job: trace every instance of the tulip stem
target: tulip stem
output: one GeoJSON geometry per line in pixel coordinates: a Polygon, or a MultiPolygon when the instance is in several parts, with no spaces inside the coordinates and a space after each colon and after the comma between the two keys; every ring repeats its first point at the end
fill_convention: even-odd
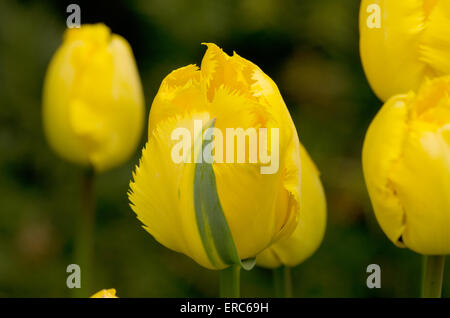
{"type": "Polygon", "coordinates": [[[236,298],[240,297],[240,266],[236,265],[233,265],[229,267],[220,271],[220,297],[225,298],[236,298]]]}
{"type": "Polygon", "coordinates": [[[280,298],[291,298],[292,296],[292,285],[291,272],[291,268],[287,266],[282,266],[272,270],[273,271],[274,283],[275,297],[280,298]]]}
{"type": "Polygon", "coordinates": [[[422,287],[422,298],[440,298],[441,296],[443,276],[444,270],[445,260],[445,256],[440,255],[438,256],[424,256],[423,268],[422,287]]]}
{"type": "Polygon", "coordinates": [[[91,272],[93,248],[93,234],[95,219],[95,207],[94,184],[95,174],[93,168],[88,168],[84,173],[81,186],[81,210],[78,215],[78,233],[76,238],[75,255],[76,264],[80,265],[81,273],[81,288],[74,288],[74,297],[88,297],[91,290],[90,286],[91,282],[91,272]]]}

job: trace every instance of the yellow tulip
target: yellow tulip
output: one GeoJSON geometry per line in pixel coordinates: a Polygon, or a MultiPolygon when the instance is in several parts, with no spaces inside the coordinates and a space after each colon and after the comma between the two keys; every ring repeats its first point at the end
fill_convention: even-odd
{"type": "Polygon", "coordinates": [[[393,97],[384,105],[369,127],[363,147],[363,163],[364,175],[373,207],[378,221],[388,238],[400,247],[407,247],[418,253],[428,255],[450,254],[450,97],[450,76],[426,81],[417,93],[410,93],[393,97]]]}
{"type": "Polygon", "coordinates": [[[131,48],[125,39],[113,33],[103,24],[84,25],[79,28],[67,29],[62,43],[51,60],[45,79],[43,95],[43,123],[46,136],[51,147],[62,157],[77,164],[93,166],[97,171],[103,171],[122,164],[133,154],[137,146],[143,129],[144,111],[144,97],[139,76],[131,48]]]}
{"type": "Polygon", "coordinates": [[[114,289],[104,289],[100,291],[91,296],[90,298],[118,298],[116,295],[116,290],[114,289]]]}
{"type": "Polygon", "coordinates": [[[410,0],[406,1],[390,0],[362,0],[360,11],[360,52],[363,66],[368,80],[373,90],[380,99],[385,101],[392,96],[399,94],[404,94],[411,90],[417,90],[425,78],[432,78],[450,74],[450,21],[450,0],[410,0]]]}
{"type": "MultiPolygon", "coordinates": [[[[214,44],[207,44],[207,50],[201,64],[201,69],[194,65],[183,67],[172,72],[164,79],[152,105],[149,120],[149,140],[143,151],[141,161],[135,172],[129,196],[132,208],[144,225],[145,229],[160,243],[173,250],[187,255],[206,268],[222,269],[234,263],[234,255],[240,259],[251,259],[275,241],[291,233],[295,229],[298,212],[300,181],[299,139],[291,117],[275,83],[256,65],[236,54],[230,57],[214,44]],[[194,120],[200,120],[224,132],[229,128],[279,128],[279,170],[270,174],[262,174],[260,169],[263,164],[260,160],[256,163],[222,163],[215,161],[212,165],[212,175],[197,179],[198,164],[185,162],[175,163],[171,158],[172,149],[176,143],[171,137],[172,130],[182,127],[193,133],[194,120]]],[[[275,149],[269,147],[269,152],[275,149]]]]}
{"type": "Polygon", "coordinates": [[[278,241],[258,255],[256,259],[257,265],[269,268],[276,268],[283,265],[292,267],[298,265],[311,256],[317,250],[321,243],[325,232],[326,222],[326,198],[317,168],[304,147],[300,144],[301,172],[301,200],[299,208],[299,220],[295,230],[290,236],[278,241]]]}

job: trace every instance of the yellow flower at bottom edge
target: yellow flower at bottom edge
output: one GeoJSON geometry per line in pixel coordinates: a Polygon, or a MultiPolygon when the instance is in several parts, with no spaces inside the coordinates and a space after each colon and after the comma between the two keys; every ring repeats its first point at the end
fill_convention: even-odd
{"type": "Polygon", "coordinates": [[[381,227],[390,240],[400,247],[406,247],[418,253],[428,255],[441,255],[450,253],[450,99],[450,77],[444,77],[425,82],[416,95],[412,92],[406,95],[398,95],[390,99],[381,109],[369,127],[365,138],[362,157],[365,180],[376,217],[381,227]]]}
{"type": "Polygon", "coordinates": [[[326,198],[317,168],[304,147],[300,144],[301,172],[301,187],[299,212],[299,220],[296,228],[292,235],[277,242],[257,256],[256,261],[259,266],[270,268],[275,268],[283,265],[291,267],[298,265],[311,256],[317,250],[321,243],[325,232],[326,224],[326,198]]]}
{"type": "MultiPolygon", "coordinates": [[[[131,183],[129,196],[132,208],[146,229],[158,242],[171,249],[189,256],[202,266],[212,269],[222,269],[234,264],[229,251],[236,250],[237,257],[242,260],[255,258],[257,254],[277,240],[292,233],[297,223],[300,182],[300,165],[299,142],[295,126],[275,83],[256,65],[236,54],[229,56],[214,44],[207,44],[208,48],[202,61],[201,68],[191,65],[175,70],[164,79],[151,107],[149,122],[149,139],[131,183]],[[213,124],[214,128],[223,133],[223,148],[214,146],[222,154],[211,164],[213,173],[199,178],[196,172],[211,168],[194,164],[189,154],[189,162],[173,160],[174,149],[179,143],[172,133],[180,128],[195,139],[199,140],[199,134],[194,131],[195,121],[200,121],[205,125],[213,124]],[[255,140],[265,141],[258,128],[266,128],[268,133],[278,128],[278,137],[276,145],[270,141],[276,134],[266,135],[268,143],[267,151],[272,154],[272,159],[277,153],[279,166],[270,173],[261,173],[267,165],[258,160],[254,163],[249,162],[249,149],[236,141],[236,148],[229,152],[225,146],[233,137],[227,138],[226,130],[240,128],[244,130],[253,128],[257,130],[255,140]],[[247,153],[242,163],[237,163],[238,153],[247,153]],[[233,158],[232,163],[226,157],[233,158]]],[[[195,140],[188,140],[191,146],[195,140]]]]}
{"type": "Polygon", "coordinates": [[[118,298],[116,295],[116,290],[114,289],[104,289],[100,291],[91,296],[90,298],[118,298]]]}
{"type": "Polygon", "coordinates": [[[417,90],[425,78],[432,78],[450,74],[450,18],[450,1],[446,0],[362,0],[360,10],[360,54],[366,76],[373,90],[380,99],[384,101],[397,94],[404,94],[411,90],[417,90]]]}
{"type": "Polygon", "coordinates": [[[43,92],[43,123],[46,139],[55,152],[68,161],[79,164],[94,167],[96,171],[104,171],[119,165],[126,161],[135,151],[142,133],[144,116],[144,97],[139,76],[130,45],[123,37],[111,33],[108,27],[102,24],[83,25],[79,28],[66,29],[62,44],[52,58],[46,74],[43,92]]]}

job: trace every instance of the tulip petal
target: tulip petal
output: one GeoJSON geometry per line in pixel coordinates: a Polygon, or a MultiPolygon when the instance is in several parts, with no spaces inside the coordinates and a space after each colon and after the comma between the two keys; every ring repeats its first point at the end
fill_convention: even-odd
{"type": "MultiPolygon", "coordinates": [[[[322,184],[319,177],[319,173],[314,163],[308,154],[305,148],[300,143],[301,165],[302,168],[301,205],[295,205],[299,212],[299,219],[295,230],[291,235],[279,240],[270,247],[257,256],[257,265],[269,268],[275,268],[284,265],[293,267],[301,263],[313,254],[317,249],[322,241],[325,232],[326,222],[326,202],[325,195],[322,184]]],[[[278,204],[279,208],[284,209],[283,204],[278,204]]]]}
{"type": "Polygon", "coordinates": [[[400,158],[402,146],[408,129],[407,124],[408,113],[407,104],[415,95],[399,95],[389,100],[382,108],[372,122],[367,132],[364,143],[362,156],[363,170],[368,190],[375,213],[377,219],[381,227],[390,240],[399,246],[404,246],[401,238],[405,227],[405,213],[391,180],[391,172],[396,161],[400,158]]]}
{"type": "Polygon", "coordinates": [[[193,126],[192,117],[207,121],[210,117],[206,114],[186,114],[186,117],[172,117],[160,122],[154,130],[146,146],[143,150],[140,162],[133,175],[134,180],[130,184],[129,198],[131,202],[131,206],[140,221],[144,224],[144,228],[160,243],[173,250],[191,257],[206,268],[214,268],[210,262],[203,247],[196,222],[193,200],[193,172],[195,167],[193,163],[175,162],[172,157],[172,149],[177,144],[177,140],[172,140],[171,135],[176,128],[187,128],[192,136],[193,126]]]}
{"type": "Polygon", "coordinates": [[[409,125],[409,133],[404,143],[402,158],[394,167],[392,174],[392,181],[399,199],[407,213],[405,221],[405,230],[403,236],[403,240],[406,246],[418,253],[430,255],[450,254],[450,143],[445,139],[445,135],[450,129],[450,124],[436,130],[430,123],[415,121],[409,125]]]}
{"type": "Polygon", "coordinates": [[[151,106],[149,120],[149,137],[151,136],[152,132],[158,123],[170,117],[176,116],[188,112],[199,111],[207,109],[206,105],[206,101],[199,82],[200,76],[199,68],[195,65],[189,65],[175,70],[165,77],[161,84],[160,88],[151,106]]]}
{"type": "Polygon", "coordinates": [[[203,80],[208,100],[213,101],[217,89],[224,86],[233,91],[238,92],[248,98],[252,98],[250,86],[255,82],[252,78],[252,74],[255,68],[257,68],[254,64],[235,55],[230,56],[223,52],[223,50],[213,43],[202,43],[207,46],[207,50],[203,58],[201,65],[202,80],[203,80]]]}
{"type": "Polygon", "coordinates": [[[373,90],[382,101],[386,101],[391,97],[397,94],[405,94],[411,90],[417,90],[425,79],[450,74],[450,38],[446,30],[450,30],[450,2],[446,0],[410,0],[406,1],[380,0],[362,0],[360,10],[359,26],[360,32],[360,54],[366,76],[373,90]],[[380,25],[377,27],[370,26],[370,19],[379,13],[380,25]],[[378,11],[373,10],[378,7],[378,11]]]}
{"type": "Polygon", "coordinates": [[[425,28],[422,36],[422,40],[419,49],[420,55],[421,53],[420,59],[428,65],[434,76],[440,76],[450,74],[450,56],[448,52],[450,52],[450,38],[448,33],[443,30],[450,30],[450,2],[443,0],[433,2],[435,2],[431,9],[427,19],[425,28]]]}

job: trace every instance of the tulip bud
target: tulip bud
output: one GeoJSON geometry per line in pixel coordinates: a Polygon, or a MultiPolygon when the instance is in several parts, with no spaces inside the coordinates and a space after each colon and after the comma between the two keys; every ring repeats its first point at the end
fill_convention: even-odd
{"type": "Polygon", "coordinates": [[[116,290],[114,289],[104,289],[100,291],[91,296],[90,298],[118,298],[116,295],[116,290]]]}
{"type": "Polygon", "coordinates": [[[376,116],[368,129],[363,148],[363,169],[368,190],[377,219],[381,227],[390,240],[400,247],[407,247],[418,253],[428,255],[450,254],[450,238],[449,234],[450,218],[450,76],[424,82],[417,94],[411,92],[405,95],[398,95],[389,99],[376,116]]]}
{"type": "Polygon", "coordinates": [[[144,109],[144,100],[141,84],[131,48],[125,39],[113,33],[103,24],[84,25],[79,28],[67,29],[62,44],[53,56],[46,74],[43,95],[43,123],[46,136],[51,147],[62,157],[77,164],[93,166],[97,171],[103,171],[122,164],[133,154],[137,146],[143,129],[144,109]]]}
{"type": "Polygon", "coordinates": [[[384,101],[397,94],[404,94],[411,90],[417,90],[424,79],[450,74],[450,35],[448,31],[450,27],[450,0],[419,0],[409,1],[387,0],[362,0],[360,10],[360,51],[362,62],[366,76],[372,88],[378,97],[384,101]]]}
{"type": "Polygon", "coordinates": [[[317,250],[321,243],[325,232],[326,222],[326,198],[317,168],[304,147],[300,143],[301,179],[301,194],[300,192],[301,203],[299,207],[299,220],[295,230],[291,235],[275,243],[258,255],[256,261],[259,266],[270,268],[276,268],[283,265],[291,267],[297,266],[311,256],[317,250]]]}
{"type": "Polygon", "coordinates": [[[135,172],[129,195],[132,208],[143,223],[146,230],[160,243],[173,250],[187,255],[206,268],[223,269],[239,260],[252,259],[260,252],[278,239],[291,234],[297,222],[300,182],[300,165],[299,140],[293,122],[275,83],[254,64],[236,54],[230,57],[214,44],[207,44],[208,48],[202,61],[201,68],[191,65],[175,70],[164,79],[152,105],[149,120],[149,140],[143,151],[141,161],[135,172]],[[214,128],[214,161],[210,163],[200,163],[200,150],[195,150],[197,142],[203,140],[202,133],[214,128]],[[186,160],[173,159],[178,156],[179,135],[184,133],[191,137],[185,141],[189,148],[193,145],[194,151],[183,156],[186,160]],[[240,130],[249,133],[243,139],[227,133],[240,130]],[[252,162],[254,146],[259,154],[258,160],[252,162]],[[198,122],[204,123],[199,132],[195,127],[198,122]],[[233,148],[227,145],[232,142],[237,146],[233,148]]]}

